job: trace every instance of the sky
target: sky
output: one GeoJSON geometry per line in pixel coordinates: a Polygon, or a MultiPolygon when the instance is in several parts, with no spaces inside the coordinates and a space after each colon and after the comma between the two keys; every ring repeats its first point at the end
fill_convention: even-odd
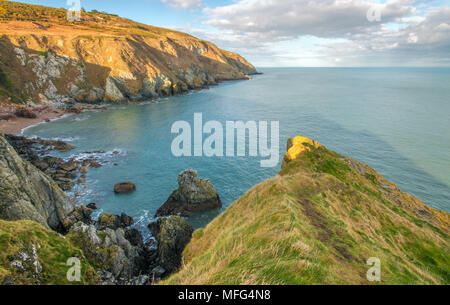
{"type": "MultiPolygon", "coordinates": [[[[94,9],[104,11],[147,24],[179,30],[212,42],[221,48],[239,53],[257,67],[278,67],[393,66],[450,66],[450,0],[113,0],[80,0],[82,7],[89,11],[94,9]]],[[[79,0],[22,0],[22,2],[58,7],[70,8],[69,3],[79,0]]]]}

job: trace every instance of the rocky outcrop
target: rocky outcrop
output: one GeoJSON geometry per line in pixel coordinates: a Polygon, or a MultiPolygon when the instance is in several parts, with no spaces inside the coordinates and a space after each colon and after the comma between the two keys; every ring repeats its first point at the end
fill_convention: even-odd
{"type": "Polygon", "coordinates": [[[100,271],[101,282],[104,284],[127,284],[134,282],[145,284],[150,281],[149,272],[151,262],[156,258],[155,251],[146,247],[142,241],[142,236],[138,232],[139,238],[136,234],[130,235],[124,228],[119,228],[114,230],[109,228],[102,230],[94,225],[90,225],[79,222],[73,226],[67,236],[75,245],[79,247],[90,262],[96,269],[100,271]],[[139,277],[147,274],[146,281],[139,277]],[[132,243],[127,239],[133,235],[132,243]]]}
{"type": "Polygon", "coordinates": [[[197,177],[197,172],[193,170],[186,170],[181,173],[178,178],[178,182],[179,188],[173,192],[169,198],[162,207],[159,208],[156,214],[158,217],[162,216],[175,215],[188,216],[193,212],[200,212],[220,208],[223,206],[220,198],[210,181],[205,179],[201,179],[197,177]]]}
{"type": "Polygon", "coordinates": [[[187,223],[181,218],[177,216],[172,216],[168,218],[159,218],[156,222],[149,225],[152,235],[156,237],[158,244],[158,257],[157,262],[159,266],[153,269],[153,273],[159,276],[166,276],[178,270],[181,265],[181,258],[183,250],[189,242],[192,236],[193,230],[192,226],[187,223]]]}
{"type": "Polygon", "coordinates": [[[0,137],[0,218],[6,220],[33,220],[47,227],[58,231],[62,231],[62,223],[64,219],[74,208],[74,204],[70,198],[58,187],[54,181],[27,161],[23,160],[6,140],[2,135],[0,137]]]}
{"type": "Polygon", "coordinates": [[[119,17],[101,13],[83,12],[82,17],[83,21],[74,26],[69,23],[64,24],[54,16],[61,14],[61,10],[26,5],[32,10],[42,10],[41,15],[16,20],[17,7],[3,0],[0,5],[6,12],[0,25],[0,34],[4,34],[0,40],[0,69],[7,75],[11,85],[6,90],[16,99],[21,99],[32,104],[50,104],[58,106],[66,106],[78,102],[91,103],[136,101],[185,93],[189,90],[215,85],[220,81],[229,80],[248,79],[248,75],[256,73],[256,69],[239,55],[219,49],[213,44],[183,33],[137,23],[119,17]]]}

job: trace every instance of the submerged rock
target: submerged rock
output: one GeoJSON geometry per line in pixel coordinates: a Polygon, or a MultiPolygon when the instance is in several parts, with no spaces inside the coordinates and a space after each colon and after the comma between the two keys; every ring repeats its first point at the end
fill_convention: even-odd
{"type": "Polygon", "coordinates": [[[136,186],[133,183],[129,182],[123,182],[116,184],[114,187],[114,192],[117,194],[130,193],[136,190],[136,186]]]}
{"type": "Polygon", "coordinates": [[[186,170],[181,173],[178,178],[178,182],[179,188],[171,194],[171,195],[164,205],[157,210],[156,217],[174,215],[189,216],[191,212],[200,212],[220,208],[222,207],[222,202],[217,192],[210,181],[205,179],[201,179],[197,177],[197,172],[193,170],[186,170]]]}

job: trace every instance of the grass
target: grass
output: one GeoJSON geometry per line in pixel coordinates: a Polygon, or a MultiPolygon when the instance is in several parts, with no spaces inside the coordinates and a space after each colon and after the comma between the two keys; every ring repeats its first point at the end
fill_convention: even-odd
{"type": "Polygon", "coordinates": [[[11,268],[11,262],[18,258],[19,252],[23,251],[33,245],[37,250],[37,255],[42,266],[42,272],[38,283],[46,285],[93,284],[96,280],[96,275],[95,271],[86,259],[80,249],[75,246],[68,240],[54,232],[46,229],[41,225],[31,221],[16,221],[12,222],[0,220],[0,284],[5,283],[12,283],[20,285],[38,284],[37,280],[33,275],[32,269],[27,269],[23,272],[15,268],[11,268]],[[81,264],[82,281],[73,283],[69,282],[66,276],[70,267],[66,266],[67,260],[72,257],[80,258],[81,264]]]}
{"type": "Polygon", "coordinates": [[[280,175],[253,188],[204,229],[195,232],[192,240],[183,253],[184,264],[180,271],[163,282],[163,284],[377,284],[367,281],[366,273],[370,267],[365,264],[370,257],[378,257],[382,263],[382,284],[450,284],[450,249],[448,233],[448,213],[431,211],[432,218],[426,220],[419,218],[414,209],[425,209],[416,199],[411,199],[397,189],[389,194],[382,192],[380,185],[388,185],[387,181],[372,169],[320,146],[304,153],[296,159],[284,164],[280,175]],[[403,207],[391,199],[402,195],[407,204],[403,207]],[[359,173],[354,167],[364,168],[365,173],[359,173]]]}

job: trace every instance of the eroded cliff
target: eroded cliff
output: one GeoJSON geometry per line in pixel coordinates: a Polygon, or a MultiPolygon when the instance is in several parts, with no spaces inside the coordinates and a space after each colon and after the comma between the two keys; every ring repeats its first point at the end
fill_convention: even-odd
{"type": "Polygon", "coordinates": [[[78,102],[121,102],[129,100],[143,100],[163,96],[180,94],[192,89],[203,88],[225,80],[248,79],[248,75],[256,73],[256,69],[241,56],[218,48],[213,44],[179,32],[137,23],[109,14],[97,12],[82,12],[80,22],[67,22],[65,10],[5,1],[0,1],[0,77],[1,97],[19,102],[63,105],[78,102]]]}

